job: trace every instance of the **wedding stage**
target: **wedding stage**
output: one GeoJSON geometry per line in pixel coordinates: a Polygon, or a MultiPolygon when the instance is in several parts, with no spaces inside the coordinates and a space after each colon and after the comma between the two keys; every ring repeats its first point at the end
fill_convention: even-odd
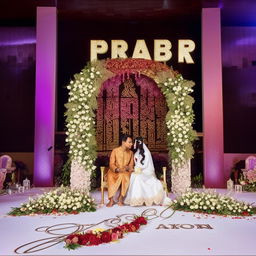
{"type": "MultiPolygon", "coordinates": [[[[49,190],[48,188],[34,188],[24,193],[9,195],[1,195],[0,200],[1,205],[0,212],[0,232],[2,247],[1,245],[0,255],[6,256],[19,254],[26,255],[124,255],[226,255],[256,255],[255,235],[256,225],[256,217],[231,217],[208,215],[184,212],[174,212],[170,209],[163,211],[167,208],[163,206],[141,207],[131,207],[129,206],[119,207],[115,205],[111,208],[104,207],[99,207],[96,212],[81,213],[76,215],[48,216],[39,215],[35,216],[12,217],[6,215],[11,209],[11,207],[16,207],[31,197],[49,190]],[[58,237],[61,234],[70,234],[79,225],[89,225],[94,223],[98,223],[104,220],[115,218],[118,214],[123,222],[125,216],[136,214],[140,215],[143,211],[149,218],[148,224],[142,227],[139,233],[130,233],[118,242],[88,247],[82,247],[72,251],[63,248],[65,242],[59,242],[58,237]],[[34,247],[35,251],[31,250],[31,253],[25,253],[25,251],[34,247]],[[43,249],[42,243],[46,241],[49,242],[44,247],[49,247],[43,249]],[[48,229],[48,233],[44,232],[46,228],[54,225],[57,225],[48,229]],[[39,227],[45,227],[40,229],[36,231],[39,227]],[[47,239],[42,241],[37,241],[41,239],[47,239]]],[[[256,193],[247,193],[249,192],[237,193],[231,193],[235,198],[252,203],[256,201],[256,193]]],[[[100,193],[98,191],[91,193],[97,203],[100,203],[100,193]]],[[[222,189],[217,191],[221,193],[227,193],[227,190],[222,189]]]]}

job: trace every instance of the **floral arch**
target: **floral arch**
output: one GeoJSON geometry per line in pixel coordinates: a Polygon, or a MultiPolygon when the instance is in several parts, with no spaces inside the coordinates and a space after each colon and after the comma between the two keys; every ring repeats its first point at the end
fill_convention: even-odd
{"type": "Polygon", "coordinates": [[[183,79],[182,75],[176,72],[171,68],[161,63],[150,60],[129,58],[127,59],[111,59],[89,62],[86,67],[82,69],[80,73],[76,74],[67,87],[69,91],[69,96],[68,103],[65,105],[67,109],[66,114],[67,142],[70,147],[69,153],[69,157],[71,161],[71,179],[70,177],[71,188],[90,191],[90,179],[92,172],[97,168],[94,165],[97,147],[95,135],[95,111],[97,108],[97,96],[100,92],[103,82],[115,76],[119,76],[124,80],[128,78],[132,74],[136,76],[144,75],[153,79],[156,83],[165,97],[168,108],[168,112],[166,116],[167,134],[167,141],[170,163],[172,167],[172,189],[174,193],[180,194],[186,191],[190,186],[190,160],[193,156],[193,150],[192,143],[196,137],[196,133],[192,127],[194,119],[194,115],[192,107],[194,100],[189,94],[193,91],[194,82],[183,79]]]}

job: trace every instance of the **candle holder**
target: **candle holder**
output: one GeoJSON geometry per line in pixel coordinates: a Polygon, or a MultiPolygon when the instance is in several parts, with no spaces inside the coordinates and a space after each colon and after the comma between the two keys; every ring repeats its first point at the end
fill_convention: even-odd
{"type": "Polygon", "coordinates": [[[234,187],[234,183],[230,178],[227,182],[227,189],[230,191],[232,191],[234,187]]]}

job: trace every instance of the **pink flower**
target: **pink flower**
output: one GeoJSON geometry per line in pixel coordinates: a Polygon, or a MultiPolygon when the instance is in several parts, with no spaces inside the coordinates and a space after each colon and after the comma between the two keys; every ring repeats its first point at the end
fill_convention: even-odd
{"type": "Polygon", "coordinates": [[[79,239],[76,235],[72,240],[72,243],[78,243],[79,239]]]}
{"type": "Polygon", "coordinates": [[[256,170],[250,170],[245,173],[247,180],[248,178],[249,183],[251,183],[256,182],[256,170]]]}
{"type": "Polygon", "coordinates": [[[112,241],[114,241],[118,240],[118,234],[116,233],[112,233],[111,237],[112,239],[112,241]]]}
{"type": "Polygon", "coordinates": [[[70,239],[66,239],[65,241],[67,245],[70,244],[71,244],[71,240],[70,239]]]}

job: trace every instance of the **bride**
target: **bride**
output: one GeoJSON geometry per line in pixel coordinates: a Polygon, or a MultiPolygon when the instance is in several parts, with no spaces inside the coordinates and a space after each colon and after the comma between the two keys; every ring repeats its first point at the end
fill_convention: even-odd
{"type": "Polygon", "coordinates": [[[133,206],[140,206],[144,204],[147,206],[150,206],[154,204],[158,205],[161,204],[167,204],[171,202],[170,198],[166,197],[165,192],[161,183],[156,177],[152,157],[150,151],[144,143],[142,138],[138,136],[135,140],[134,147],[136,151],[134,156],[135,166],[134,171],[131,175],[129,188],[125,199],[124,203],[133,206]]]}

